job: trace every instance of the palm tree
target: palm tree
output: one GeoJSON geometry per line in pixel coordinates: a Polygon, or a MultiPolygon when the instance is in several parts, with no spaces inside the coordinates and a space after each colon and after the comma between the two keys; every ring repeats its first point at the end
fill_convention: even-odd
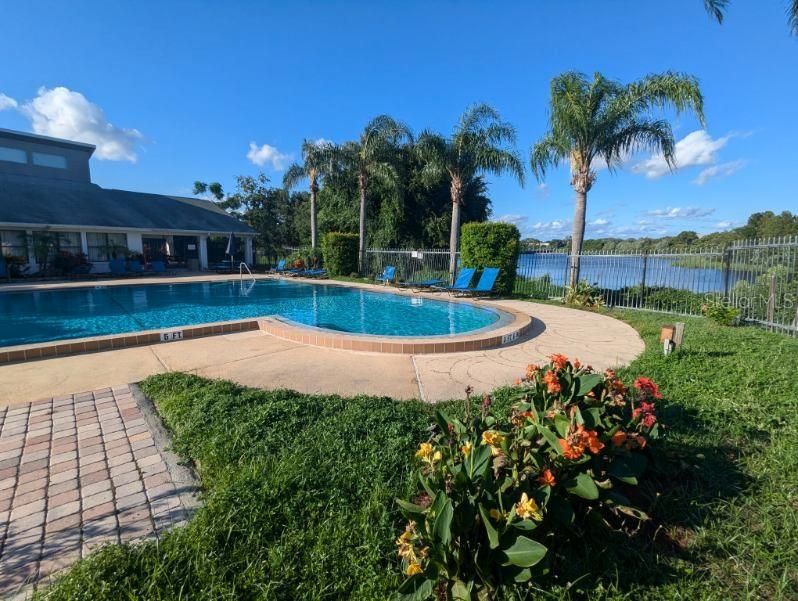
{"type": "Polygon", "coordinates": [[[288,191],[304,179],[309,181],[310,203],[311,247],[317,248],[317,196],[319,189],[319,180],[330,175],[334,168],[334,145],[328,142],[318,142],[305,139],[301,148],[303,164],[293,163],[284,174],[283,181],[284,186],[288,191]]]}
{"type": "Polygon", "coordinates": [[[387,115],[380,115],[368,123],[357,141],[347,142],[337,150],[336,156],[345,169],[356,174],[360,200],[359,225],[359,267],[362,273],[365,264],[366,244],[366,233],[365,226],[367,193],[371,179],[380,179],[390,183],[395,183],[397,174],[394,162],[397,146],[404,142],[412,142],[412,133],[407,126],[387,115]]]}
{"type": "Polygon", "coordinates": [[[492,173],[498,175],[510,172],[523,186],[524,180],[524,170],[521,158],[515,149],[516,135],[514,128],[509,123],[502,121],[498,112],[487,104],[477,104],[467,109],[461,117],[450,138],[426,131],[418,138],[417,151],[425,164],[422,172],[426,178],[434,179],[445,175],[449,178],[452,209],[450,236],[450,277],[453,278],[456,270],[456,255],[459,244],[460,218],[466,184],[482,173],[492,173]]]}
{"type": "Polygon", "coordinates": [[[576,192],[576,197],[571,244],[571,262],[569,286],[576,287],[579,275],[579,260],[584,236],[587,194],[595,182],[596,174],[593,168],[597,160],[603,161],[612,173],[633,151],[648,150],[661,153],[670,167],[674,167],[674,140],[671,127],[667,120],[652,118],[651,111],[671,106],[678,112],[692,109],[703,126],[703,99],[697,80],[693,77],[671,72],[647,76],[628,85],[609,80],[597,72],[591,81],[582,73],[568,72],[553,79],[551,85],[549,132],[531,148],[531,168],[537,179],[542,181],[548,168],[570,160],[571,184],[576,192]]]}
{"type": "MultiPolygon", "coordinates": [[[[722,23],[725,15],[725,11],[730,0],[704,0],[704,5],[707,12],[719,22],[717,23],[722,23]]],[[[788,0],[788,7],[787,12],[789,29],[792,34],[798,36],[798,0],[788,0]]]]}

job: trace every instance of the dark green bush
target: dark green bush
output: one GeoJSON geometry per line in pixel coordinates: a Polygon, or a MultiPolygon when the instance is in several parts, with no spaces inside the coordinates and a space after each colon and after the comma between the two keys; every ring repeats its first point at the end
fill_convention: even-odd
{"type": "Polygon", "coordinates": [[[495,286],[496,292],[502,295],[511,295],[514,286],[520,246],[520,232],[515,225],[499,222],[481,222],[464,224],[461,229],[461,241],[460,248],[462,266],[481,268],[490,267],[497,267],[501,270],[495,286]]]}
{"type": "Polygon", "coordinates": [[[318,248],[314,248],[307,246],[309,247],[303,247],[291,253],[286,259],[288,267],[313,268],[319,268],[322,264],[322,253],[318,248]]]}
{"type": "Polygon", "coordinates": [[[329,232],[323,237],[322,246],[325,267],[331,275],[346,275],[358,271],[358,235],[354,234],[337,232],[329,232]]]}

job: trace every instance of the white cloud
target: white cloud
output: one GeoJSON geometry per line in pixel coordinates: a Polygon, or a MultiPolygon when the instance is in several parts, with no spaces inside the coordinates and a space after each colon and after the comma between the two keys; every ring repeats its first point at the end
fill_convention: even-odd
{"type": "Polygon", "coordinates": [[[602,226],[609,225],[610,221],[604,218],[598,218],[588,223],[590,224],[588,225],[598,226],[602,226]]]}
{"type": "Polygon", "coordinates": [[[741,169],[745,164],[745,160],[736,160],[709,167],[701,171],[693,183],[700,185],[704,184],[712,178],[723,177],[728,177],[741,169]]]}
{"type": "Polygon", "coordinates": [[[676,219],[681,219],[703,217],[705,217],[715,212],[715,208],[685,207],[668,207],[666,208],[647,211],[646,215],[657,218],[676,219]]]}
{"type": "Polygon", "coordinates": [[[281,153],[277,148],[266,144],[259,146],[253,141],[249,145],[249,150],[246,156],[249,161],[258,166],[262,167],[269,163],[274,170],[280,171],[292,160],[293,155],[281,153]]]}
{"type": "Polygon", "coordinates": [[[143,135],[137,129],[119,128],[108,122],[102,109],[96,104],[91,102],[82,94],[63,87],[48,88],[42,87],[35,98],[20,107],[20,112],[30,119],[34,133],[92,144],[97,147],[94,156],[99,159],[136,162],[137,158],[136,146],[143,140],[143,135]]]}
{"type": "Polygon", "coordinates": [[[507,214],[499,216],[494,220],[498,222],[510,223],[520,227],[520,226],[528,221],[528,217],[523,215],[515,214],[507,214]]]}
{"type": "MultiPolygon", "coordinates": [[[[697,130],[687,135],[676,143],[674,151],[675,169],[681,169],[692,166],[713,165],[717,163],[719,152],[735,134],[730,134],[714,140],[706,130],[697,130]]],[[[648,179],[656,179],[671,172],[663,155],[657,154],[632,166],[632,172],[644,174],[648,179]]]]}
{"type": "Polygon", "coordinates": [[[319,138],[313,141],[314,145],[320,147],[332,145],[334,144],[333,141],[322,137],[319,138]]]}
{"type": "Polygon", "coordinates": [[[18,104],[16,100],[0,92],[0,111],[17,108],[18,104]]]}
{"type": "Polygon", "coordinates": [[[735,226],[735,222],[731,221],[720,221],[716,223],[715,222],[714,227],[720,229],[725,230],[733,228],[735,226]]]}

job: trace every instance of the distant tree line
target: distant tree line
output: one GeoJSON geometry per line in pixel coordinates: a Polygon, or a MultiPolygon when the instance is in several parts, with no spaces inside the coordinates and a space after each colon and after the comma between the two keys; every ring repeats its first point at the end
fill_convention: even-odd
{"type": "MultiPolygon", "coordinates": [[[[583,242],[582,251],[623,251],[646,250],[652,251],[683,248],[716,247],[723,247],[736,241],[759,238],[768,238],[788,236],[798,236],[798,214],[794,214],[789,211],[784,211],[778,214],[770,211],[751,214],[745,225],[726,231],[713,233],[701,236],[695,231],[683,231],[676,235],[656,238],[645,237],[637,238],[615,238],[611,237],[588,239],[583,242]]],[[[522,249],[536,248],[543,244],[552,249],[569,248],[570,238],[556,239],[545,242],[532,238],[522,239],[522,249]]]]}

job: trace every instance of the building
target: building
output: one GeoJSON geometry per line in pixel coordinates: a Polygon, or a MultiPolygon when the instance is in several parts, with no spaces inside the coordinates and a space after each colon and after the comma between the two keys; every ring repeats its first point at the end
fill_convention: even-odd
{"type": "Polygon", "coordinates": [[[238,239],[239,258],[252,264],[254,230],[207,200],[102,188],[90,181],[90,159],[95,149],[93,145],[8,130],[0,129],[0,249],[5,257],[20,257],[34,272],[57,253],[85,254],[93,265],[92,272],[107,272],[109,260],[140,253],[146,261],[167,258],[170,262],[207,269],[209,262],[223,260],[225,246],[232,232],[238,239]]]}

